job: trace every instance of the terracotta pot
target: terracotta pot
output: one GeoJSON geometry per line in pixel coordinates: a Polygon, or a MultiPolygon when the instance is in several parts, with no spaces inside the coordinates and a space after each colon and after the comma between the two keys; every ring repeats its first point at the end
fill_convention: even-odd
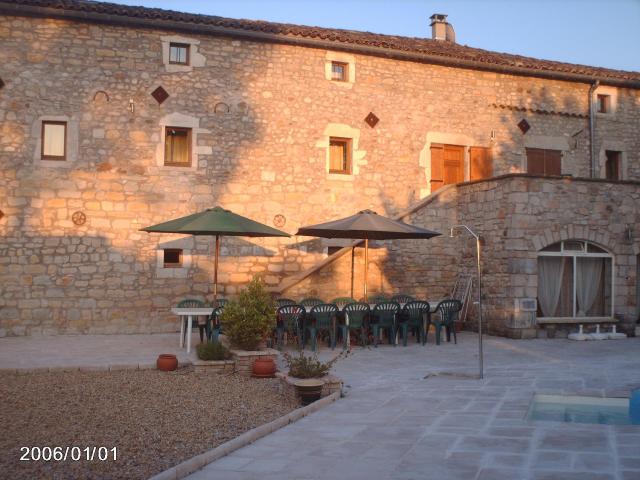
{"type": "Polygon", "coordinates": [[[308,405],[320,399],[324,382],[318,379],[300,379],[302,380],[297,380],[295,384],[298,396],[303,406],[308,405]]]}
{"type": "Polygon", "coordinates": [[[260,378],[274,378],[276,370],[276,365],[274,361],[271,357],[259,357],[254,361],[253,366],[253,377],[260,378]]]}
{"type": "Polygon", "coordinates": [[[160,354],[157,360],[156,364],[158,369],[162,371],[172,371],[176,370],[178,365],[178,361],[176,355],[170,354],[160,354]]]}

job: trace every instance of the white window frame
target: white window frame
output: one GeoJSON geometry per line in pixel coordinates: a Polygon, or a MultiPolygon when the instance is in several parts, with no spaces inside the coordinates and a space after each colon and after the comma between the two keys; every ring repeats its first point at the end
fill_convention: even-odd
{"type": "Polygon", "coordinates": [[[537,317],[541,320],[554,318],[565,319],[569,318],[590,320],[603,317],[595,317],[591,316],[579,317],[576,316],[577,310],[577,280],[577,258],[607,258],[611,259],[611,308],[610,317],[614,318],[615,296],[615,259],[614,255],[608,252],[606,248],[593,242],[582,240],[572,239],[568,239],[543,247],[547,248],[558,243],[562,246],[560,251],[538,251],[538,257],[572,257],[573,277],[573,315],[570,317],[537,317]],[[583,251],[569,250],[565,250],[565,242],[578,243],[583,243],[583,251]],[[588,252],[587,249],[589,244],[606,251],[606,253],[600,253],[588,252]]]}

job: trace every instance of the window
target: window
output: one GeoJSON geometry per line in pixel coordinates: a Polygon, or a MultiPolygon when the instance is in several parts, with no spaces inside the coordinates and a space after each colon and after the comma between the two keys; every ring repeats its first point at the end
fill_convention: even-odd
{"type": "Polygon", "coordinates": [[[171,127],[167,126],[165,129],[165,147],[164,166],[183,166],[187,167],[191,166],[191,128],[171,127]]]}
{"type": "Polygon", "coordinates": [[[546,176],[557,175],[557,176],[561,175],[561,162],[562,152],[559,150],[553,150],[530,148],[526,148],[527,164],[527,173],[534,175],[542,175],[546,176]]]}
{"type": "Polygon", "coordinates": [[[611,109],[611,95],[597,94],[597,112],[600,113],[610,113],[611,109]]]}
{"type": "Polygon", "coordinates": [[[169,63],[172,64],[185,65],[189,65],[189,61],[190,45],[188,44],[174,43],[170,43],[169,50],[169,63]]]}
{"type": "Polygon", "coordinates": [[[163,249],[163,268],[178,268],[182,267],[182,263],[183,251],[182,249],[163,249]]]}
{"type": "Polygon", "coordinates": [[[538,296],[539,314],[543,317],[613,317],[613,296],[612,292],[613,278],[613,256],[600,246],[581,240],[566,240],[549,246],[541,250],[538,255],[538,296]]]}
{"type": "Polygon", "coordinates": [[[432,143],[430,148],[431,158],[431,191],[433,192],[445,185],[459,183],[464,181],[464,167],[465,147],[463,146],[432,143]]]}
{"type": "Polygon", "coordinates": [[[607,150],[605,153],[606,157],[605,169],[606,179],[611,180],[621,180],[620,173],[620,162],[621,152],[615,151],[611,151],[607,150]]]}
{"type": "Polygon", "coordinates": [[[42,121],[41,142],[41,158],[45,160],[66,160],[66,137],[67,123],[63,121],[42,121]]]}
{"type": "Polygon", "coordinates": [[[351,172],[351,139],[331,137],[330,139],[329,164],[329,173],[350,174],[351,172]]]}
{"type": "Polygon", "coordinates": [[[346,82],[348,79],[348,64],[343,62],[337,62],[333,61],[331,64],[331,79],[335,81],[339,81],[346,82]]]}

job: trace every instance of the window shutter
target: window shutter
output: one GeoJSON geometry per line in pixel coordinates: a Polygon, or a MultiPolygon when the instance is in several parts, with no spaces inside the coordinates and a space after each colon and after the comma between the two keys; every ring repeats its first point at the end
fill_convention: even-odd
{"type": "Polygon", "coordinates": [[[555,150],[545,150],[545,175],[561,175],[561,151],[555,150]]]}
{"type": "Polygon", "coordinates": [[[477,180],[485,178],[489,178],[493,176],[493,163],[490,149],[485,147],[470,147],[470,180],[477,180]]]}
{"type": "Polygon", "coordinates": [[[529,148],[526,149],[527,163],[527,173],[535,175],[545,175],[545,159],[544,150],[529,148]]]}
{"type": "Polygon", "coordinates": [[[443,145],[432,144],[430,149],[431,153],[431,192],[433,192],[440,188],[443,184],[444,164],[444,150],[443,145]]]}

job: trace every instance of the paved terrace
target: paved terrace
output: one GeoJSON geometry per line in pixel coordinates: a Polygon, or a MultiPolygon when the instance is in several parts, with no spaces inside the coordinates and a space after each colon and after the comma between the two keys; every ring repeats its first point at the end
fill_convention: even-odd
{"type": "MultiPolygon", "coordinates": [[[[190,480],[217,479],[275,480],[360,479],[570,480],[640,480],[640,427],[534,422],[524,420],[533,393],[626,396],[632,387],[640,387],[640,338],[619,341],[575,342],[564,340],[512,340],[488,337],[485,343],[485,379],[481,381],[457,376],[424,376],[438,372],[477,373],[477,336],[468,333],[460,336],[458,345],[449,344],[420,346],[356,349],[352,356],[336,364],[336,371],[349,385],[347,397],[214,463],[190,476],[190,480]]],[[[106,335],[0,338],[0,369],[92,366],[98,368],[138,365],[150,367],[159,352],[179,353],[182,361],[189,357],[177,348],[178,334],[159,335],[106,335]]]]}
{"type": "Polygon", "coordinates": [[[458,345],[391,347],[355,351],[353,356],[338,363],[335,370],[350,386],[347,397],[218,461],[191,475],[188,480],[221,479],[230,480],[335,479],[446,480],[450,479],[479,480],[640,480],[640,426],[614,426],[525,421],[525,417],[533,393],[627,396],[632,387],[640,387],[640,339],[593,342],[571,342],[567,340],[515,340],[488,338],[485,344],[485,381],[448,376],[424,378],[427,374],[440,371],[476,373],[477,336],[464,333],[458,345]]]}

